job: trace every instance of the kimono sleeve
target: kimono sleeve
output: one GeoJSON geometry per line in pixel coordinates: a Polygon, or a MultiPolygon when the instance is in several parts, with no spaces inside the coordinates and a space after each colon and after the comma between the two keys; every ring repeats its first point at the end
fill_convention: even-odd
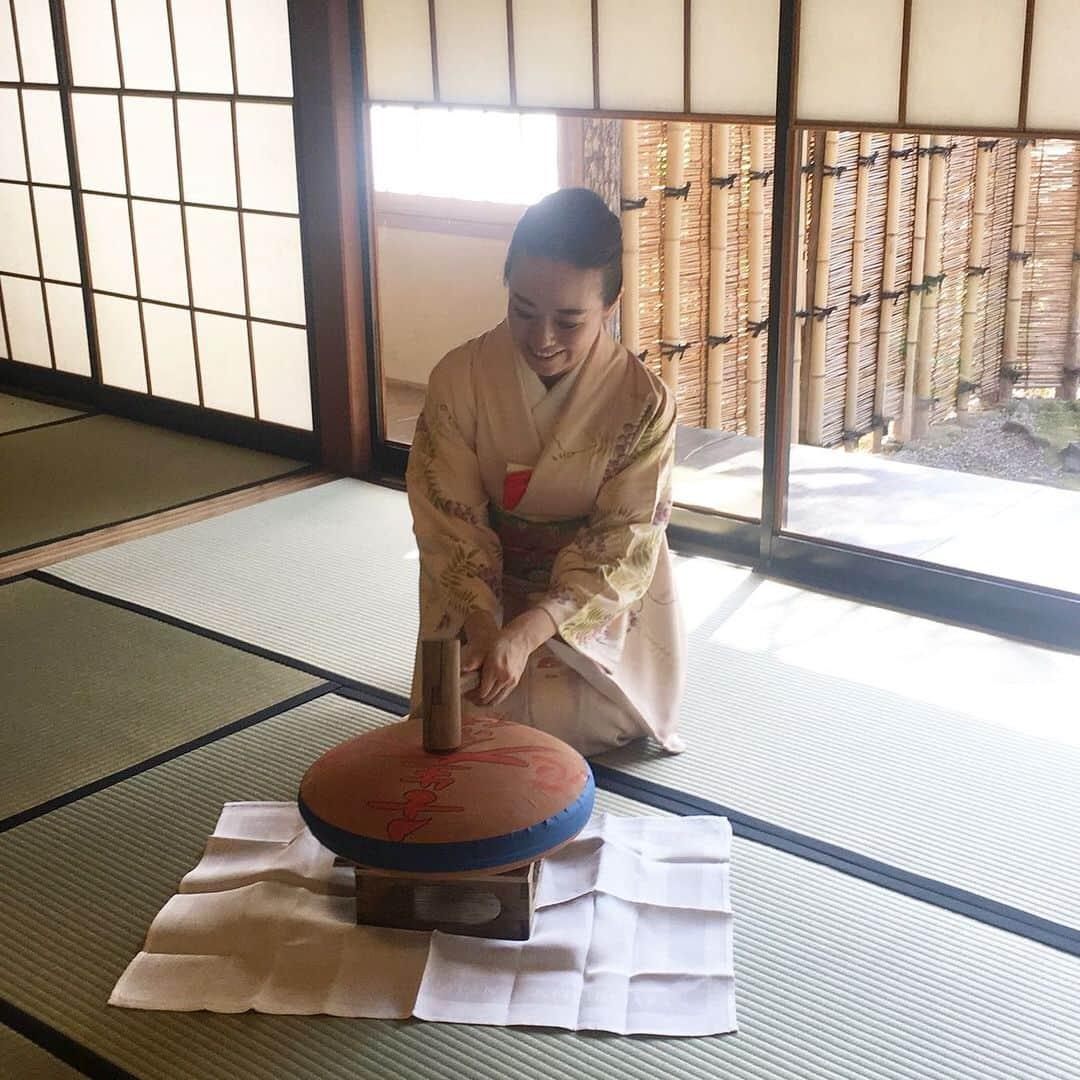
{"type": "Polygon", "coordinates": [[[471,404],[470,371],[466,365],[448,363],[453,354],[433,371],[423,411],[417,425],[406,472],[407,490],[420,557],[420,635],[457,633],[466,617],[475,610],[486,610],[498,619],[502,571],[501,545],[489,522],[488,498],[483,485],[475,445],[475,406],[471,404]]]}
{"type": "Polygon", "coordinates": [[[584,652],[589,652],[589,644],[602,635],[612,620],[632,607],[646,594],[652,582],[671,509],[671,482],[675,442],[675,404],[667,392],[657,401],[651,402],[637,423],[628,424],[621,441],[626,447],[617,449],[599,490],[593,513],[574,541],[560,552],[553,567],[549,592],[538,604],[550,615],[562,640],[584,652]]]}

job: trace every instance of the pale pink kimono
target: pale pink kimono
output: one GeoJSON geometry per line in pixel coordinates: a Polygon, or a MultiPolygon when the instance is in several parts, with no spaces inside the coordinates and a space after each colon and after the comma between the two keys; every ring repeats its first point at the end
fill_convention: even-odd
{"type": "Polygon", "coordinates": [[[409,459],[407,484],[420,556],[420,634],[424,637],[457,635],[471,610],[486,609],[501,623],[532,605],[548,611],[559,634],[534,653],[518,688],[495,712],[554,733],[589,755],[648,734],[672,752],[683,748],[676,732],[684,674],[684,637],[665,532],[670,510],[676,410],[669,390],[626,349],[602,332],[587,358],[549,391],[520,357],[504,323],[449,353],[434,369],[409,459]],[[514,506],[507,474],[532,469],[524,494],[514,506]]]}

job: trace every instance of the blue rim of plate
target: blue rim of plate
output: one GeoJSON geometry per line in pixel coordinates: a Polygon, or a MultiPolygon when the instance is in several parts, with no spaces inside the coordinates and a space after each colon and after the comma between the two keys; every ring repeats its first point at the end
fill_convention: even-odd
{"type": "Polygon", "coordinates": [[[584,828],[592,812],[595,796],[595,783],[591,769],[587,769],[586,783],[575,801],[553,816],[520,830],[481,839],[457,842],[398,842],[366,837],[327,823],[315,814],[298,794],[297,802],[300,813],[314,836],[326,847],[337,855],[365,866],[410,873],[464,873],[529,862],[572,839],[584,828]]]}

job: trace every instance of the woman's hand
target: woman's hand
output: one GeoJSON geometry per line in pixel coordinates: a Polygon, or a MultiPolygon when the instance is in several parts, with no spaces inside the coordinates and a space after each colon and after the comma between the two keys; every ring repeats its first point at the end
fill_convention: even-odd
{"type": "Polygon", "coordinates": [[[496,706],[507,699],[519,683],[531,654],[555,634],[555,627],[549,616],[542,609],[531,609],[515,619],[500,631],[490,619],[490,626],[477,618],[476,625],[466,627],[469,640],[463,655],[462,666],[465,671],[479,670],[481,674],[479,686],[467,695],[474,704],[482,706],[496,706]]]}

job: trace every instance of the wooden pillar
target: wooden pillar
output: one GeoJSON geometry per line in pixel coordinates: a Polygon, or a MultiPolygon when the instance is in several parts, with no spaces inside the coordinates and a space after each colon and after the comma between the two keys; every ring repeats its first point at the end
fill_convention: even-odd
{"type": "Polygon", "coordinates": [[[977,144],[967,274],[965,282],[956,403],[957,412],[960,416],[968,411],[971,392],[976,388],[973,379],[974,342],[981,284],[985,271],[984,266],[990,163],[995,144],[994,140],[979,140],[977,144]]]}
{"type": "Polygon", "coordinates": [[[748,239],[748,279],[747,292],[749,328],[750,332],[747,347],[747,399],[746,428],[749,435],[759,437],[762,432],[765,367],[764,329],[765,315],[764,244],[765,225],[764,192],[768,176],[765,166],[764,141],[764,127],[758,123],[750,126],[750,161],[748,239]]]}
{"type": "Polygon", "coordinates": [[[879,452],[888,422],[885,413],[889,371],[889,357],[891,346],[893,307],[899,298],[895,295],[903,158],[899,156],[903,152],[904,134],[895,133],[890,136],[886,204],[886,222],[875,370],[873,418],[873,450],[879,452]]]}
{"type": "Polygon", "coordinates": [[[852,253],[851,291],[848,313],[848,338],[846,358],[845,402],[844,417],[844,448],[850,452],[856,449],[858,437],[857,424],[860,385],[859,356],[862,341],[863,287],[863,271],[866,241],[866,225],[869,191],[871,134],[863,132],[859,137],[852,253]]]}
{"type": "Polygon", "coordinates": [[[1078,383],[1080,383],[1080,170],[1079,168],[1074,180],[1074,193],[1078,199],[1075,214],[1074,239],[1070,293],[1070,302],[1066,349],[1061,390],[1061,397],[1065,400],[1075,400],[1078,396],[1078,383]]]}
{"type": "Polygon", "coordinates": [[[1032,165],[1032,140],[1018,139],[1016,146],[1016,164],[1008,272],[1006,312],[998,399],[1005,401],[1011,398],[1014,384],[1019,373],[1019,334],[1025,270],[1028,256],[1026,248],[1032,165]]]}
{"type": "Polygon", "coordinates": [[[902,409],[896,437],[902,442],[912,438],[915,385],[915,359],[918,346],[922,311],[922,293],[925,271],[926,234],[927,224],[930,135],[920,135],[918,141],[917,158],[916,198],[914,213],[912,255],[909,288],[908,314],[904,348],[904,384],[902,409]]]}
{"type": "Polygon", "coordinates": [[[810,347],[806,410],[806,443],[820,446],[823,436],[824,412],[825,351],[827,327],[827,317],[819,313],[827,304],[829,292],[829,271],[839,135],[838,131],[828,131],[818,145],[823,145],[822,169],[815,175],[820,177],[820,198],[815,253],[813,302],[815,307],[811,317],[810,347]]]}
{"type": "Polygon", "coordinates": [[[622,342],[633,353],[640,354],[640,223],[641,209],[638,205],[638,121],[624,119],[621,123],[621,181],[623,248],[623,292],[620,309],[622,342]]]}
{"type": "MultiPolygon", "coordinates": [[[[800,131],[798,152],[799,176],[796,214],[795,218],[797,230],[795,245],[796,256],[795,307],[797,312],[805,312],[807,303],[806,198],[807,192],[806,155],[807,133],[800,131]]],[[[802,366],[805,320],[796,322],[792,350],[791,409],[790,437],[792,442],[799,441],[800,431],[802,366]]]]}
{"type": "Polygon", "coordinates": [[[348,0],[313,0],[289,4],[301,233],[306,273],[316,418],[323,466],[346,474],[361,475],[371,469],[372,429],[369,400],[364,253],[364,232],[368,227],[362,193],[368,190],[365,166],[369,151],[357,136],[357,73],[354,69],[348,0]]]}
{"type": "Polygon", "coordinates": [[[661,372],[664,382],[675,395],[678,390],[682,337],[680,275],[683,214],[686,198],[682,193],[685,183],[685,161],[687,138],[687,123],[671,121],[667,125],[667,164],[665,176],[665,199],[663,221],[663,239],[664,261],[662,292],[662,355],[661,372]]]}
{"type": "Polygon", "coordinates": [[[709,302],[706,398],[706,427],[715,430],[722,429],[723,381],[728,352],[725,329],[727,322],[727,300],[728,220],[732,184],[729,180],[730,124],[713,124],[711,131],[711,177],[715,182],[711,184],[710,227],[710,291],[709,302]]]}

